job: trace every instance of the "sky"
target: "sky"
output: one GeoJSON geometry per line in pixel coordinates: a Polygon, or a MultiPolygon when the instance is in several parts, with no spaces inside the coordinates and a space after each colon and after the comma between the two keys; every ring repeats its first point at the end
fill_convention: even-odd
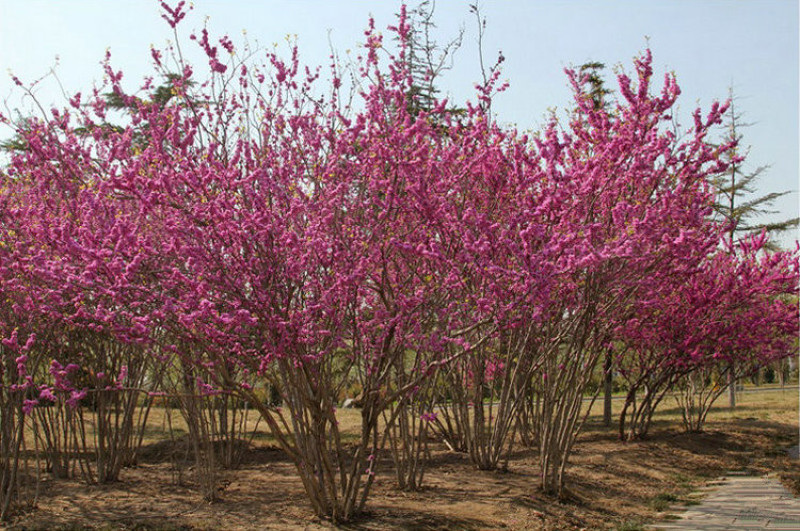
{"type": "MultiPolygon", "coordinates": [[[[608,65],[607,83],[613,86],[614,68],[632,69],[632,58],[649,46],[653,54],[657,80],[674,71],[682,90],[679,116],[688,125],[690,113],[698,106],[707,109],[715,99],[725,100],[732,86],[737,97],[736,107],[750,126],[744,130],[743,145],[751,147],[746,169],[770,165],[759,181],[759,192],[792,191],[775,205],[781,219],[798,216],[800,141],[798,134],[798,29],[800,25],[797,0],[569,0],[480,0],[479,7],[486,24],[482,48],[485,60],[491,64],[501,50],[505,58],[502,77],[511,85],[492,105],[498,121],[525,129],[536,129],[545,123],[548,109],[568,107],[570,96],[563,68],[595,60],[608,65]]],[[[150,45],[160,48],[174,38],[171,28],[161,19],[157,0],[0,0],[0,113],[19,108],[25,114],[33,103],[22,97],[6,73],[11,71],[25,83],[40,79],[54,67],[59,81],[50,75],[36,87],[37,98],[47,106],[65,104],[65,94],[89,90],[102,76],[100,62],[109,48],[114,66],[125,71],[126,79],[137,81],[150,72],[150,45]]],[[[187,35],[207,24],[211,35],[229,34],[236,43],[245,38],[268,47],[296,34],[302,63],[310,65],[328,65],[331,46],[343,56],[348,49],[355,55],[371,14],[379,29],[393,23],[400,1],[328,0],[194,0],[193,9],[179,27],[179,36],[185,50],[191,48],[187,35]]],[[[469,2],[439,0],[436,6],[437,41],[446,42],[464,28],[463,44],[456,54],[453,67],[440,83],[441,90],[457,102],[473,96],[473,84],[481,78],[476,18],[469,10],[469,2]]],[[[797,232],[783,237],[784,245],[798,238],[797,232]]]]}

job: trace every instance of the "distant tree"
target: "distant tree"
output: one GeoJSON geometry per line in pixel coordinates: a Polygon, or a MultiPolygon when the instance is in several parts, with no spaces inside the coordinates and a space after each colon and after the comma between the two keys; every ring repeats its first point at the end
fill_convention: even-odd
{"type": "MultiPolygon", "coordinates": [[[[161,84],[150,89],[144,98],[126,95],[120,92],[109,92],[102,95],[106,107],[129,116],[135,115],[141,105],[153,105],[161,111],[178,93],[175,87],[175,82],[181,79],[180,75],[173,73],[165,73],[161,84]]],[[[36,117],[19,115],[13,122],[16,130],[13,136],[0,142],[0,152],[18,152],[27,150],[26,134],[38,123],[36,117]]],[[[91,127],[81,127],[75,128],[75,132],[79,135],[89,134],[98,128],[104,130],[108,133],[122,133],[125,129],[123,125],[105,122],[95,124],[91,127]]],[[[147,129],[148,127],[146,123],[135,128],[134,137],[134,144],[140,147],[146,143],[147,129]]]]}
{"type": "Polygon", "coordinates": [[[606,66],[603,62],[590,61],[583,64],[578,68],[578,72],[584,76],[590,88],[588,94],[591,98],[594,104],[595,109],[605,108],[606,104],[606,97],[612,92],[605,87],[604,81],[602,74],[606,66]]]}
{"type": "MultiPolygon", "coordinates": [[[[736,99],[733,89],[730,89],[730,107],[725,124],[725,135],[722,141],[736,143],[726,156],[730,166],[727,171],[714,177],[712,181],[717,193],[717,199],[715,203],[715,213],[729,225],[728,234],[730,244],[747,236],[765,231],[772,235],[787,231],[798,226],[799,217],[775,222],[762,222],[764,216],[779,213],[773,207],[775,201],[791,191],[775,192],[757,196],[757,181],[769,169],[768,165],[758,167],[751,171],[746,170],[745,163],[751,149],[742,145],[743,134],[741,130],[753,124],[743,122],[743,114],[735,109],[736,99]]],[[[771,240],[768,244],[769,250],[775,250],[777,244],[771,240]]]]}
{"type": "Polygon", "coordinates": [[[436,81],[443,73],[452,68],[455,52],[460,48],[463,38],[463,29],[453,38],[443,45],[438,42],[433,35],[436,25],[434,21],[435,1],[431,0],[424,0],[417,7],[407,12],[411,30],[407,43],[406,62],[413,81],[411,89],[407,95],[408,110],[414,117],[423,111],[430,112],[438,102],[440,91],[436,85],[436,81]]]}
{"type": "MultiPolygon", "coordinates": [[[[768,165],[760,166],[751,171],[746,171],[745,162],[750,150],[750,146],[742,147],[743,134],[741,130],[753,124],[743,122],[743,114],[736,111],[736,97],[732,88],[729,88],[730,107],[723,125],[725,129],[722,143],[733,143],[734,147],[726,153],[725,158],[729,165],[725,172],[713,176],[711,181],[716,190],[717,196],[714,206],[715,214],[728,225],[727,235],[729,247],[733,253],[736,242],[754,234],[759,234],[764,231],[772,235],[786,231],[798,226],[798,218],[766,223],[760,220],[763,216],[779,213],[771,208],[775,201],[790,192],[772,192],[758,197],[756,182],[769,169],[768,165]]],[[[736,387],[733,380],[735,372],[732,366],[728,372],[729,378],[729,407],[733,408],[736,404],[736,387]]],[[[768,239],[765,248],[772,251],[776,250],[778,246],[773,239],[768,239]]]]}
{"type": "MultiPolygon", "coordinates": [[[[163,75],[163,82],[151,90],[149,97],[145,102],[155,104],[159,109],[163,109],[169,102],[174,97],[178,94],[175,88],[175,83],[181,80],[181,75],[169,72],[163,75]]],[[[108,107],[118,110],[135,111],[137,104],[144,103],[138,98],[127,98],[121,94],[113,91],[104,94],[105,101],[108,107]]]]}
{"type": "Polygon", "coordinates": [[[25,140],[25,136],[22,132],[29,132],[34,124],[33,119],[29,116],[18,115],[17,118],[13,121],[16,132],[9,138],[0,142],[0,151],[8,153],[15,152],[24,151],[28,149],[27,143],[25,140]]]}

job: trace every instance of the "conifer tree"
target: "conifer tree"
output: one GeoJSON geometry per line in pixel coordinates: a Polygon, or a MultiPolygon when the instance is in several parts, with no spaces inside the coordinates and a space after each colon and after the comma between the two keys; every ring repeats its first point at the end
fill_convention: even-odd
{"type": "MultiPolygon", "coordinates": [[[[743,114],[736,109],[736,97],[731,87],[729,91],[730,106],[724,126],[723,143],[734,143],[734,147],[726,153],[725,158],[729,165],[726,171],[716,175],[711,179],[717,195],[714,207],[716,215],[728,225],[727,235],[729,247],[733,253],[736,242],[750,235],[759,234],[764,231],[772,235],[787,231],[798,226],[798,217],[779,221],[763,222],[762,217],[778,213],[773,207],[775,201],[790,192],[773,192],[757,196],[757,182],[770,167],[766,165],[760,166],[748,171],[745,164],[751,148],[742,146],[743,135],[742,130],[751,125],[743,121],[743,114]]],[[[729,407],[734,408],[736,404],[735,367],[731,365],[728,371],[728,385],[729,407]]],[[[768,250],[777,250],[778,246],[771,238],[764,247],[768,250]]]]}
{"type": "MultiPolygon", "coordinates": [[[[771,236],[798,227],[798,217],[765,223],[762,217],[779,213],[773,209],[775,201],[791,191],[773,192],[762,195],[757,195],[758,182],[768,169],[768,165],[758,167],[748,172],[746,162],[751,148],[742,146],[743,130],[751,124],[743,121],[743,114],[736,111],[736,97],[730,88],[730,107],[725,124],[724,142],[735,142],[735,147],[725,156],[730,164],[728,170],[716,176],[712,181],[717,193],[715,208],[717,216],[728,224],[729,243],[733,243],[741,238],[767,231],[771,236]]],[[[767,248],[774,250],[778,245],[772,240],[767,248]]]]}
{"type": "Polygon", "coordinates": [[[434,21],[435,1],[425,0],[408,13],[411,30],[407,44],[407,54],[406,59],[413,83],[407,97],[409,111],[414,117],[423,111],[428,112],[432,110],[436,103],[440,91],[436,85],[436,81],[443,73],[452,68],[455,52],[460,48],[463,38],[463,29],[452,39],[443,45],[438,42],[433,35],[436,25],[434,21]]]}

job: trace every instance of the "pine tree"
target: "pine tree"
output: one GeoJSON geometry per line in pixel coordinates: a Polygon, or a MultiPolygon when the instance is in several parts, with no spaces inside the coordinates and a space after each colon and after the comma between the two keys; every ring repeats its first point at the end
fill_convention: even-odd
{"type": "MultiPolygon", "coordinates": [[[[434,21],[435,0],[424,0],[415,8],[407,12],[408,20],[411,30],[407,44],[406,59],[412,80],[412,85],[407,95],[408,112],[413,116],[417,116],[422,112],[430,113],[439,99],[440,90],[436,84],[442,75],[453,67],[455,54],[462,45],[464,32],[463,25],[454,38],[441,45],[433,35],[436,25],[434,21]]],[[[478,4],[469,4],[469,12],[475,15],[478,25],[477,43],[478,47],[478,59],[481,72],[483,85],[486,86],[505,60],[502,51],[498,52],[498,57],[494,65],[488,68],[484,62],[483,47],[483,38],[486,28],[486,20],[481,14],[478,4]]],[[[467,111],[462,107],[448,106],[442,114],[459,117],[467,111]]],[[[483,109],[491,117],[491,108],[483,109]]],[[[429,118],[435,121],[438,117],[434,116],[429,118]]],[[[491,103],[481,103],[482,108],[484,104],[488,106],[491,103]]]]}
{"type": "MultiPolygon", "coordinates": [[[[105,93],[103,97],[108,108],[116,110],[126,115],[134,113],[138,104],[156,104],[161,110],[177,95],[173,84],[181,77],[177,74],[168,73],[164,75],[163,83],[153,88],[146,99],[126,99],[123,95],[113,92],[105,93]]],[[[24,151],[28,149],[25,133],[36,123],[34,117],[19,115],[15,121],[15,128],[17,132],[10,138],[0,142],[0,153],[6,153],[24,151]]],[[[119,133],[124,132],[124,125],[104,122],[95,125],[91,130],[84,127],[76,127],[75,132],[80,135],[92,134],[98,128],[108,132],[119,133]]],[[[134,134],[134,144],[141,146],[147,142],[147,124],[138,127],[134,134]]]]}
{"type": "MultiPolygon", "coordinates": [[[[770,166],[760,166],[751,171],[746,171],[745,162],[751,148],[742,146],[743,135],[742,130],[752,124],[744,123],[742,113],[736,111],[736,97],[730,88],[730,107],[725,125],[724,142],[735,142],[737,146],[725,156],[730,165],[727,171],[715,177],[712,182],[717,192],[717,199],[715,205],[715,212],[728,226],[728,237],[730,245],[747,236],[765,231],[773,235],[798,227],[799,218],[766,223],[760,220],[765,216],[779,213],[773,207],[775,201],[790,192],[772,192],[761,196],[757,196],[757,183],[770,166]]],[[[767,249],[776,250],[777,244],[769,241],[767,249]]]]}
{"type": "Polygon", "coordinates": [[[604,108],[607,104],[606,97],[612,92],[606,88],[602,74],[606,67],[605,63],[594,61],[590,61],[581,65],[578,69],[579,73],[584,76],[587,82],[591,88],[588,94],[592,98],[595,109],[604,108]]]}
{"type": "MultiPolygon", "coordinates": [[[[753,124],[744,122],[742,113],[736,111],[736,98],[732,87],[729,91],[730,106],[724,126],[725,132],[723,139],[724,143],[734,142],[736,146],[724,156],[729,164],[728,170],[714,177],[711,181],[718,195],[714,206],[715,214],[726,223],[729,248],[734,252],[736,241],[764,231],[774,235],[797,227],[799,219],[793,218],[776,222],[765,223],[758,220],[764,216],[779,213],[772,208],[776,200],[790,192],[772,192],[761,196],[757,196],[757,182],[770,167],[760,166],[751,171],[746,171],[745,162],[751,148],[742,146],[743,134],[741,130],[753,124]]],[[[728,370],[728,387],[729,407],[733,409],[736,405],[736,385],[735,368],[732,363],[728,370]]],[[[778,246],[774,241],[767,241],[766,250],[777,250],[778,246]]]]}
{"type": "MultiPolygon", "coordinates": [[[[415,116],[424,111],[429,113],[436,103],[440,91],[436,85],[436,81],[443,73],[452,68],[455,52],[460,48],[463,37],[463,29],[451,40],[444,45],[439,44],[432,35],[437,26],[434,21],[435,1],[425,0],[416,7],[408,12],[409,22],[411,29],[409,38],[406,58],[413,82],[408,95],[408,111],[415,116]]],[[[458,109],[453,109],[448,112],[458,112],[458,109]]]]}

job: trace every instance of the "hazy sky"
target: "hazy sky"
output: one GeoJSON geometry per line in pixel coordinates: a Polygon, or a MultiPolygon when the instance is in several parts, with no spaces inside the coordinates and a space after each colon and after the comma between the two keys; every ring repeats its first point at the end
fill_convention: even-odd
{"type": "MultiPolygon", "coordinates": [[[[737,107],[753,125],[744,131],[744,144],[752,146],[749,167],[771,164],[761,181],[761,192],[798,189],[798,2],[793,0],[656,0],[604,1],[484,0],[479,4],[487,22],[483,48],[486,59],[491,62],[501,49],[506,59],[503,78],[512,84],[493,106],[499,120],[526,129],[539,127],[549,107],[564,107],[570,101],[563,68],[593,60],[630,69],[631,58],[650,44],[659,80],[667,70],[676,72],[682,90],[680,114],[686,118],[698,104],[706,109],[714,99],[725,99],[731,85],[739,98],[737,107]]],[[[99,63],[109,47],[116,67],[126,71],[126,79],[138,82],[149,70],[149,45],[163,46],[173,33],[160,16],[156,0],[0,0],[0,100],[10,108],[31,106],[15,92],[6,71],[12,71],[27,83],[47,73],[59,56],[58,77],[67,93],[89,89],[101,76],[99,63]]],[[[237,41],[246,29],[248,39],[269,46],[297,34],[301,59],[307,65],[327,64],[331,44],[342,54],[347,48],[356,51],[371,13],[380,29],[392,23],[400,2],[352,0],[194,0],[194,8],[182,24],[182,36],[202,27],[207,16],[211,35],[229,34],[237,41]]],[[[458,101],[471,96],[473,83],[480,78],[476,21],[465,2],[439,0],[436,7],[439,41],[445,41],[464,26],[464,42],[456,57],[455,66],[440,86],[458,101]]],[[[47,79],[36,93],[45,104],[64,102],[56,82],[47,79]]],[[[798,193],[783,198],[777,206],[785,217],[798,215],[798,193]]]]}

